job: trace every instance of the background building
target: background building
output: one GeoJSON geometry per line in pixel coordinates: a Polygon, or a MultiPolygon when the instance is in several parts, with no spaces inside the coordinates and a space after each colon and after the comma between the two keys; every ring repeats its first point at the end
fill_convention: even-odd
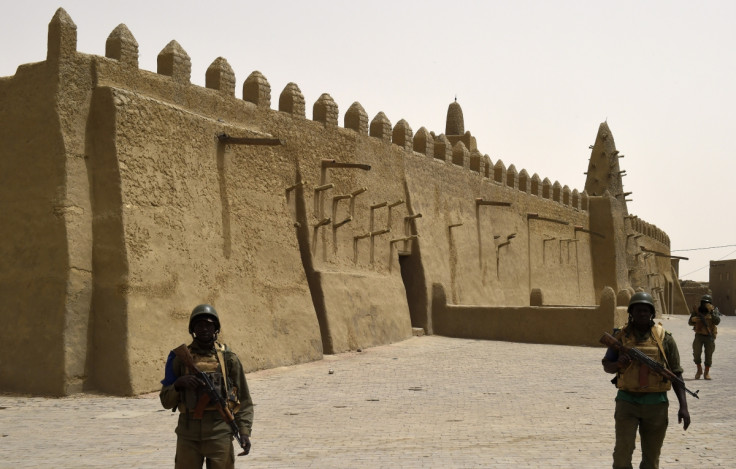
{"type": "Polygon", "coordinates": [[[732,315],[736,314],[736,259],[726,260],[710,261],[709,284],[712,293],[714,304],[723,314],[732,315]]]}

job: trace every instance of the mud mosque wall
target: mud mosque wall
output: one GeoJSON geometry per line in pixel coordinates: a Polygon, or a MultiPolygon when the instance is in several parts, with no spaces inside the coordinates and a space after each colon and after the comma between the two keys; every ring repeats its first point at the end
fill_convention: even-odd
{"type": "Polygon", "coordinates": [[[174,40],[160,51],[157,72],[138,69],[138,42],[123,24],[107,38],[105,58],[76,51],[76,26],[62,8],[50,21],[47,60],[20,66],[14,76],[0,78],[0,207],[5,223],[0,224],[0,295],[5,303],[1,318],[18,332],[1,344],[0,391],[61,395],[90,390],[129,396],[157,389],[167,351],[186,340],[188,315],[195,304],[213,303],[222,318],[221,339],[237,352],[248,371],[312,361],[330,354],[404,340],[420,329],[425,333],[534,342],[595,345],[601,332],[620,322],[627,299],[637,288],[652,292],[661,313],[687,313],[669,255],[669,237],[655,226],[628,213],[618,154],[608,125],[602,122],[591,150],[585,189],[579,191],[481,153],[472,134],[465,128],[459,103],[450,103],[445,133],[417,129],[400,119],[394,123],[381,112],[371,119],[356,100],[340,119],[339,105],[325,92],[309,109],[297,84],[289,83],[276,98],[265,76],[254,70],[236,93],[235,76],[225,58],[217,58],[207,70],[205,88],[191,84],[189,56],[174,40]],[[503,327],[510,313],[525,327],[518,330],[503,327]]]}

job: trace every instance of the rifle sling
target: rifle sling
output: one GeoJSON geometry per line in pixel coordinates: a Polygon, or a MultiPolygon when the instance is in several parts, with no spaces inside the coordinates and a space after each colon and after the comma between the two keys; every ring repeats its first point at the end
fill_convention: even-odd
{"type": "MultiPolygon", "coordinates": [[[[666,353],[664,351],[661,339],[657,333],[657,326],[652,327],[651,333],[661,353],[667,369],[671,371],[670,365],[669,365],[666,353]]],[[[664,336],[664,330],[662,327],[663,334],[664,336]]]]}
{"type": "Polygon", "coordinates": [[[219,365],[222,371],[223,376],[223,380],[225,387],[226,396],[228,396],[230,391],[228,382],[227,369],[225,365],[224,355],[223,353],[224,347],[219,344],[215,344],[216,354],[219,365]]]}

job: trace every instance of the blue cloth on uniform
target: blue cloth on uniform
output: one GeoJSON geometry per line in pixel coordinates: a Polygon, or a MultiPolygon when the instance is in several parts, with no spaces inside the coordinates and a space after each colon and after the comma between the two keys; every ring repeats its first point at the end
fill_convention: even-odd
{"type": "Polygon", "coordinates": [[[176,381],[177,377],[174,372],[173,366],[173,362],[175,355],[173,349],[168,356],[165,368],[165,376],[161,383],[163,386],[167,386],[172,385],[176,381]]]}
{"type": "MultiPolygon", "coordinates": [[[[617,361],[619,357],[619,354],[617,350],[613,347],[608,347],[606,353],[604,357],[605,360],[613,362],[617,361]]],[[[614,338],[620,329],[618,328],[614,328],[612,334],[614,338]]]]}
{"type": "Polygon", "coordinates": [[[615,362],[617,361],[619,357],[619,353],[618,352],[615,348],[611,347],[609,347],[606,352],[604,359],[608,361],[615,362]]]}

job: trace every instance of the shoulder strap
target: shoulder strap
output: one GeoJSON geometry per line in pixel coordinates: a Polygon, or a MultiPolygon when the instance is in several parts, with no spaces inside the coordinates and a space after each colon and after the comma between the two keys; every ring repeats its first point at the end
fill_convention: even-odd
{"type": "Polygon", "coordinates": [[[223,352],[227,349],[223,344],[216,343],[215,347],[217,359],[223,374],[223,379],[225,386],[226,395],[228,395],[230,391],[228,382],[226,362],[225,361],[223,352]]]}
{"type": "Polygon", "coordinates": [[[664,337],[665,332],[664,328],[659,324],[655,324],[657,325],[653,326],[650,332],[656,343],[665,362],[666,367],[670,370],[670,366],[667,359],[667,356],[663,348],[662,341],[664,337]]]}

